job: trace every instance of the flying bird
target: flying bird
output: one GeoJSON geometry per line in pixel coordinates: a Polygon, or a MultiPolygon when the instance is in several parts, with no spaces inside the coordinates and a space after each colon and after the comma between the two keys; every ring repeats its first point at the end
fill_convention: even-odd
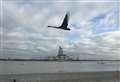
{"type": "Polygon", "coordinates": [[[70,28],[66,27],[68,26],[69,16],[69,12],[67,13],[66,14],[64,18],[63,23],[59,26],[58,27],[54,26],[47,26],[50,27],[60,29],[65,30],[69,30],[70,32],[70,28]]]}

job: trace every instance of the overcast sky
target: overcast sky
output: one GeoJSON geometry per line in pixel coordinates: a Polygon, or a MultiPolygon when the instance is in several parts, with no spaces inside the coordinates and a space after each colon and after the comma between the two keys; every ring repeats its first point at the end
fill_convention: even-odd
{"type": "Polygon", "coordinates": [[[120,28],[119,24],[120,12],[118,0],[100,0],[98,3],[98,0],[92,0],[92,2],[85,0],[79,0],[75,1],[69,0],[3,0],[1,6],[2,11],[0,19],[1,23],[0,28],[1,28],[0,32],[1,42],[2,43],[0,51],[0,57],[3,58],[37,58],[41,57],[57,55],[57,51],[59,46],[62,46],[64,50],[64,53],[68,55],[78,56],[82,59],[120,59],[120,28]],[[62,22],[66,12],[70,12],[70,18],[68,27],[71,28],[71,31],[66,31],[58,29],[51,28],[47,28],[48,25],[59,26],[62,22]]]}

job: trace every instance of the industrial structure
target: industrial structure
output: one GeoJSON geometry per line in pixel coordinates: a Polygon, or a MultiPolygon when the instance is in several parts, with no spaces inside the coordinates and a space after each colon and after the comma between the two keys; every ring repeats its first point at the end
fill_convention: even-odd
{"type": "Polygon", "coordinates": [[[63,49],[60,45],[59,47],[57,56],[48,56],[48,60],[55,60],[58,61],[56,60],[60,61],[71,60],[73,59],[67,55],[63,53],[63,49]]]}

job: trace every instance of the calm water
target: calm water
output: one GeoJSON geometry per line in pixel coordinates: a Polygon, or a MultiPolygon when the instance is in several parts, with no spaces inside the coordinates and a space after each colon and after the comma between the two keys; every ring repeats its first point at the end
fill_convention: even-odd
{"type": "Polygon", "coordinates": [[[39,62],[29,61],[25,62],[19,61],[15,62],[17,61],[0,61],[0,76],[1,74],[0,78],[3,74],[23,74],[22,77],[22,78],[18,76],[6,79],[0,79],[0,81],[1,82],[13,82],[13,79],[16,79],[16,82],[120,82],[120,80],[115,79],[113,80],[102,80],[104,79],[98,80],[96,78],[96,81],[91,80],[87,81],[82,81],[79,79],[73,80],[75,79],[71,80],[67,79],[68,80],[41,80],[42,78],[41,76],[37,78],[35,78],[37,77],[33,75],[36,73],[57,73],[64,72],[62,73],[69,72],[91,72],[108,71],[117,71],[119,70],[120,72],[120,62],[103,62],[105,63],[101,62],[39,62]],[[29,77],[29,74],[28,76],[24,75],[25,73],[28,74],[30,73],[31,75],[32,73],[34,74],[29,77]]]}
{"type": "Polygon", "coordinates": [[[120,72],[120,62],[110,62],[108,61],[103,64],[100,62],[43,62],[27,61],[28,62],[24,61],[25,62],[19,61],[0,61],[0,74],[17,74],[32,73],[47,73],[62,72],[83,72],[98,71],[114,71],[119,70],[120,72]]]}

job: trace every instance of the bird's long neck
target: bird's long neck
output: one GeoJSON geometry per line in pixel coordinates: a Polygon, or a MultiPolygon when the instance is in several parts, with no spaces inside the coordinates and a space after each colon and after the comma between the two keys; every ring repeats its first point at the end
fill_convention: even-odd
{"type": "Polygon", "coordinates": [[[50,27],[54,27],[52,26],[47,26],[50,27]]]}
{"type": "Polygon", "coordinates": [[[53,26],[49,26],[47,27],[57,28],[59,27],[53,26]]]}

